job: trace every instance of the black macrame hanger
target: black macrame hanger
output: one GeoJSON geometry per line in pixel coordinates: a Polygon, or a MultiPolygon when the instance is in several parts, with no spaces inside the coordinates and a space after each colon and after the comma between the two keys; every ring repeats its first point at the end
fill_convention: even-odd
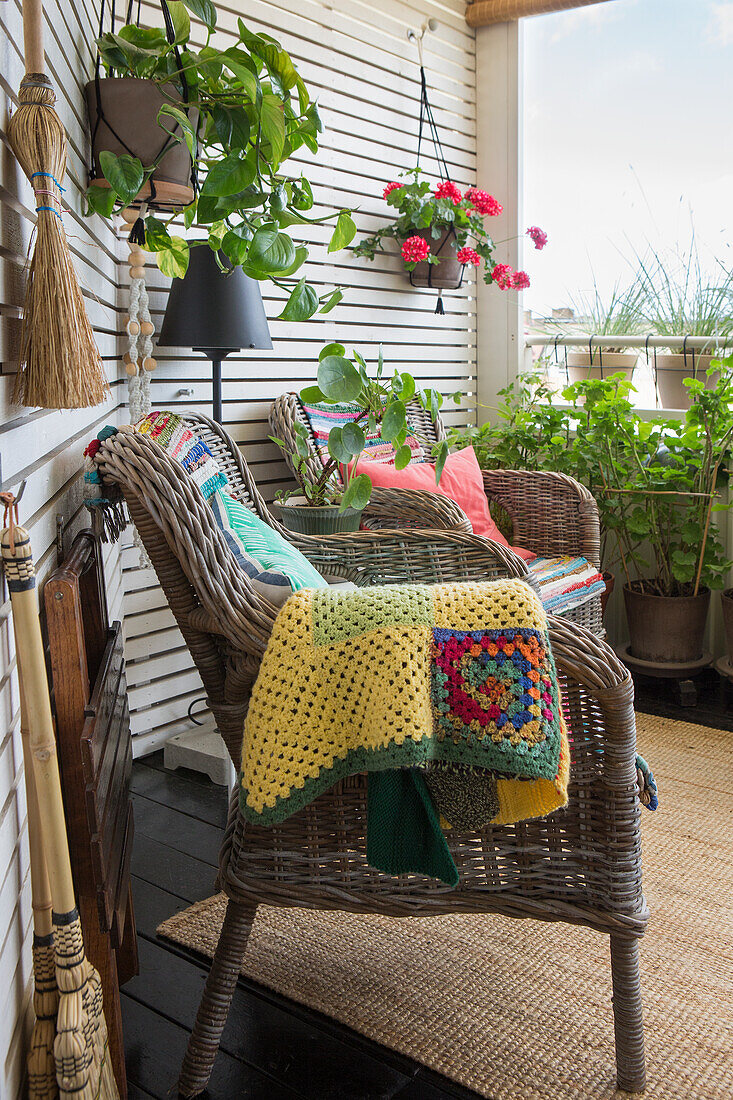
{"type": "MultiPolygon", "coordinates": [[[[174,54],[181,85],[183,103],[190,103],[189,87],[178,46],[175,44],[175,30],[167,0],[160,0],[167,41],[174,46],[174,54]]],[[[97,116],[94,122],[92,133],[92,144],[96,135],[100,122],[104,122],[112,134],[130,155],[135,155],[133,151],[105,116],[102,103],[100,78],[101,64],[101,53],[97,50],[94,75],[97,107],[97,116]]],[[[129,235],[129,242],[142,246],[145,242],[145,229],[144,218],[148,208],[155,205],[156,189],[152,174],[148,180],[150,187],[150,196],[140,204],[140,214],[132,226],[129,235]]],[[[100,0],[99,38],[103,36],[107,0],[100,0]]],[[[116,15],[116,0],[110,0],[110,28],[114,31],[116,15]]],[[[173,137],[166,136],[158,155],[159,158],[174,142],[173,137]]],[[[126,23],[131,24],[135,0],[129,0],[126,15],[126,23]]],[[[195,162],[192,162],[191,181],[195,193],[197,187],[195,162]]],[[[137,8],[135,24],[139,26],[141,14],[141,0],[137,0],[137,8]]]]}
{"type": "MultiPolygon", "coordinates": [[[[423,49],[422,40],[427,30],[435,31],[437,23],[434,19],[430,19],[423,26],[420,32],[408,31],[408,39],[416,44],[418,53],[421,87],[416,165],[419,168],[424,128],[426,124],[433,144],[440,180],[450,181],[450,174],[443,150],[428,94],[426,74],[423,59],[423,49]]],[[[442,291],[440,288],[436,305],[435,313],[442,316],[445,312],[442,297],[442,291]]],[[[428,286],[432,287],[432,265],[428,265],[428,286]]],[[[447,243],[448,237],[443,243],[447,243]]],[[[453,238],[456,233],[452,232],[453,238]]]]}

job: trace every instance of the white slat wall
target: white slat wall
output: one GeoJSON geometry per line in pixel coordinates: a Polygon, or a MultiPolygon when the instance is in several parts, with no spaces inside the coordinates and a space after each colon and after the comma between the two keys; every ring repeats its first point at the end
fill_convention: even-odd
{"type": "MultiPolygon", "coordinates": [[[[81,219],[81,188],[85,183],[88,151],[82,88],[92,69],[96,16],[91,0],[45,0],[47,65],[59,97],[57,109],[67,131],[69,159],[65,199],[70,209],[64,219],[79,277],[114,394],[106,404],[95,409],[59,413],[21,408],[12,404],[12,388],[17,367],[24,264],[35,221],[33,194],[13,157],[3,130],[0,172],[0,449],[3,488],[14,489],[27,477],[20,518],[30,529],[41,580],[56,564],[55,540],[60,517],[66,548],[76,531],[87,523],[80,472],[83,446],[102,425],[118,418],[121,384],[117,377],[117,299],[119,295],[119,246],[108,222],[81,219]]],[[[18,696],[9,602],[4,584],[0,593],[0,1096],[9,1100],[21,1095],[31,995],[31,917],[24,777],[19,728],[18,696]]],[[[0,126],[5,127],[23,72],[20,0],[0,2],[0,126]]],[[[106,547],[105,562],[111,616],[121,616],[122,575],[119,549],[106,547]]]]}
{"type": "MultiPolygon", "coordinates": [[[[272,34],[290,51],[306,81],[318,97],[326,128],[317,161],[306,152],[292,160],[312,180],[320,214],[345,206],[357,208],[356,223],[365,235],[388,221],[382,194],[384,185],[416,162],[419,73],[415,46],[407,42],[407,31],[432,16],[440,22],[436,33],[425,36],[425,56],[431,98],[452,177],[461,188],[475,182],[475,40],[464,19],[465,0],[299,0],[246,0],[220,7],[217,42],[226,48],[240,14],[252,29],[272,34]]],[[[240,445],[268,499],[289,479],[277,450],[268,440],[267,414],[275,396],[313,380],[319,348],[335,338],[374,360],[381,342],[388,363],[447,393],[462,388],[468,399],[463,407],[450,406],[445,419],[465,421],[473,415],[476,382],[475,290],[472,283],[444,295],[445,316],[435,316],[436,292],[411,288],[396,252],[371,264],[353,257],[350,251],[327,255],[328,228],[314,227],[306,238],[311,246],[307,273],[320,292],[342,284],[346,298],[329,317],[295,325],[271,319],[273,352],[246,352],[224,361],[224,424],[240,445]]],[[[152,572],[136,569],[137,553],[131,547],[124,551],[126,649],[132,722],[137,753],[146,752],[186,726],[187,707],[201,692],[201,685],[152,572]]],[[[210,365],[187,349],[159,349],[152,389],[154,408],[196,408],[210,414],[210,365]],[[181,397],[182,388],[193,388],[193,396],[181,397]]],[[[154,267],[148,266],[152,309],[158,331],[166,303],[167,282],[154,267]]],[[[285,300],[277,289],[265,283],[263,291],[268,318],[276,318],[285,300]]],[[[437,168],[430,139],[425,136],[420,163],[435,176],[437,168]]],[[[151,0],[142,18],[159,24],[159,10],[151,0]]]]}

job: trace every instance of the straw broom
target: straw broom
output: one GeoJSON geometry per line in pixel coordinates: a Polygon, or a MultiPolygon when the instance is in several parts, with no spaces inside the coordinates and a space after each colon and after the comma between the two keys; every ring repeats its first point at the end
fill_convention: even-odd
{"type": "Polygon", "coordinates": [[[13,152],[31,183],[36,197],[37,233],[35,248],[29,269],[21,337],[21,369],[17,376],[13,401],[30,407],[75,408],[99,405],[110,392],[77,279],[62,222],[61,182],[66,170],[66,134],[54,108],[56,97],[52,84],[44,72],[41,0],[23,0],[23,19],[26,74],[19,89],[19,105],[9,122],[8,135],[13,152]]]}
{"type": "Polygon", "coordinates": [[[29,745],[52,901],[55,948],[55,968],[59,997],[54,1055],[60,1100],[120,1100],[108,1053],[100,976],[85,957],[79,915],[76,909],[54,733],[39,619],[35,575],[28,531],[14,524],[11,510],[9,524],[0,535],[0,544],[11,601],[18,667],[23,688],[29,732],[29,745]]]}

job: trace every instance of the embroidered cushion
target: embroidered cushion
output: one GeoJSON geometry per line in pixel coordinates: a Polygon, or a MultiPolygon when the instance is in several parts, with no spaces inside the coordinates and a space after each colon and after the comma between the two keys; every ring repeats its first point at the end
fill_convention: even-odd
{"type": "Polygon", "coordinates": [[[166,411],[155,411],[142,418],[134,427],[138,433],[148,435],[164,448],[171,458],[180,463],[198,486],[206,500],[214,491],[228,486],[229,482],[204,441],[186,426],[182,418],[174,413],[166,411]]]}
{"type": "Polygon", "coordinates": [[[530,567],[538,580],[543,604],[548,613],[559,614],[577,607],[605,591],[605,582],[595,566],[582,557],[561,556],[553,558],[536,558],[530,567]]]}
{"type": "Polygon", "coordinates": [[[217,524],[240,567],[250,579],[254,588],[275,606],[282,606],[293,592],[305,588],[326,588],[329,584],[297,548],[288,543],[281,535],[258,517],[248,508],[225,491],[217,489],[209,500],[217,524]]]}
{"type": "MultiPolygon", "coordinates": [[[[328,452],[328,435],[333,427],[340,426],[355,421],[362,411],[359,407],[347,403],[334,405],[322,403],[311,405],[302,405],[314,435],[319,456],[325,466],[330,459],[328,452]]],[[[361,425],[366,435],[365,451],[371,461],[394,465],[395,452],[391,444],[381,439],[378,432],[371,432],[363,421],[361,425]]],[[[408,435],[406,442],[411,448],[413,462],[420,462],[424,457],[423,449],[414,435],[408,435]]]]}
{"type": "MultiPolygon", "coordinates": [[[[356,472],[370,475],[373,485],[390,488],[419,489],[437,493],[451,499],[458,503],[471,523],[474,533],[508,547],[509,543],[493,521],[484,488],[483,479],[473,448],[469,446],[448,456],[439,484],[435,480],[435,464],[426,462],[411,464],[399,471],[392,466],[381,466],[360,456],[357,461],[356,472]]],[[[520,547],[511,547],[523,560],[531,560],[535,554],[520,547]]]]}

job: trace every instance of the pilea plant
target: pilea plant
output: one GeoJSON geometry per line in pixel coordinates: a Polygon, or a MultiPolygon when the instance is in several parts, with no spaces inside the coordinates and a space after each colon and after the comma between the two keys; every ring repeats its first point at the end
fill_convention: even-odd
{"type": "MultiPolygon", "coordinates": [[[[289,292],[281,318],[296,322],[332,309],[343,295],[339,289],[321,295],[303,278],[293,280],[308,256],[307,248],[294,242],[287,229],[336,219],[328,251],[335,251],[349,244],[357,230],[347,209],[319,217],[311,215],[315,199],[308,179],[282,171],[283,164],[303,145],[316,154],[322,125],[317,106],[287,52],[270,35],[253,33],[239,18],[237,41],[223,50],[210,45],[218,14],[210,0],[167,0],[173,32],[128,24],[97,39],[106,74],[152,80],[166,100],[157,115],[163,138],[170,136],[154,163],[144,164],[135,155],[101,152],[100,164],[109,188],[89,184],[87,212],[109,216],[117,202],[124,206],[133,202],[172,142],[186,143],[199,191],[183,212],[185,228],[201,227],[211,248],[256,280],[268,279],[289,292]],[[191,22],[187,8],[205,24],[205,44],[198,50],[191,42],[191,22]]],[[[155,254],[160,269],[171,278],[185,275],[190,243],[171,230],[171,220],[151,211],[145,222],[145,247],[155,254]]]]}
{"type": "MultiPolygon", "coordinates": [[[[306,405],[351,405],[357,414],[352,422],[332,427],[328,436],[328,457],[319,476],[313,479],[304,461],[312,453],[306,428],[298,423],[295,427],[295,453],[280,437],[270,437],[292,460],[299,489],[280,491],[277,498],[282,502],[301,492],[308,504],[315,506],[338,503],[340,510],[365,508],[371,498],[372,484],[368,473],[355,473],[358,458],[366,451],[367,433],[393,445],[396,469],[404,469],[411,461],[412,453],[407,436],[419,434],[407,423],[407,404],[416,399],[434,422],[444,401],[443,395],[433,388],[419,388],[411,374],[397,371],[387,377],[381,346],[373,375],[361,353],[354,348],[350,359],[343,345],[331,342],[320,352],[316,385],[304,388],[299,395],[306,405]],[[339,472],[343,481],[343,489],[338,482],[339,472]]],[[[444,441],[435,446],[436,482],[439,481],[449,450],[448,443],[444,441]]],[[[458,404],[462,398],[459,390],[449,396],[458,404]]]]}

